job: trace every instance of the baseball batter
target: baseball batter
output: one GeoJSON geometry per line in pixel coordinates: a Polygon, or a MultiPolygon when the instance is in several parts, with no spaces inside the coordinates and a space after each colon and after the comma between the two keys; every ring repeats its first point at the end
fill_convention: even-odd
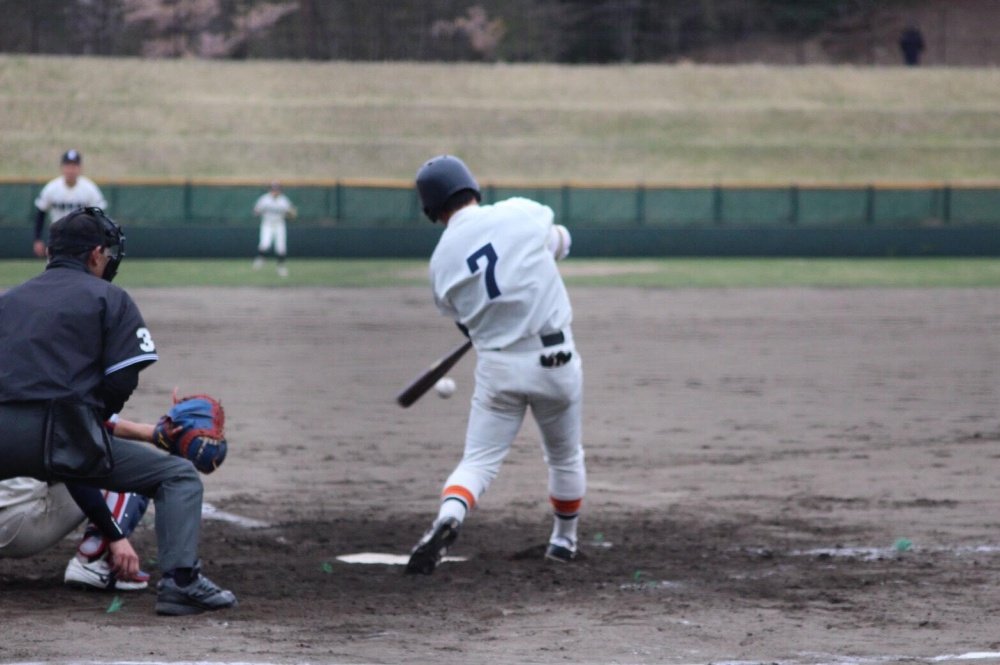
{"type": "Polygon", "coordinates": [[[46,184],[35,201],[36,210],[34,228],[34,242],[33,249],[36,256],[45,257],[45,243],[42,237],[46,218],[53,222],[70,213],[81,208],[94,207],[105,209],[107,205],[102,192],[94,182],[81,174],[82,166],[82,156],[77,150],[69,150],[61,157],[61,175],[46,184]]]}
{"type": "Polygon", "coordinates": [[[287,241],[286,218],[294,218],[298,212],[287,196],[281,192],[280,184],[276,181],[271,184],[269,191],[258,198],[254,206],[254,214],[261,217],[260,234],[258,248],[258,253],[253,265],[255,270],[262,268],[264,264],[266,253],[273,247],[278,262],[277,271],[280,277],[288,277],[288,271],[285,261],[287,257],[287,241]]]}
{"type": "Polygon", "coordinates": [[[583,377],[581,360],[571,334],[572,306],[555,262],[569,254],[570,236],[565,227],[555,224],[551,208],[522,197],[482,206],[479,185],[461,159],[446,155],[432,158],[419,169],[415,183],[426,215],[433,221],[446,226],[430,260],[430,276],[435,302],[442,314],[453,319],[472,341],[477,354],[475,383],[462,460],[446,480],[437,517],[412,552],[405,572],[431,574],[457,536],[462,522],[497,475],[529,407],[541,433],[544,458],[548,468],[548,493],[555,517],[545,556],[551,561],[570,562],[577,556],[578,517],[586,487],[582,426],[583,377]]]}

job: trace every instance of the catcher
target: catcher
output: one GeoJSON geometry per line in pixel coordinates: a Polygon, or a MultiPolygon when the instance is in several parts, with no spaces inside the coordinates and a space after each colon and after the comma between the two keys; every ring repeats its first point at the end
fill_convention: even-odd
{"type": "MultiPolygon", "coordinates": [[[[50,484],[29,477],[0,481],[0,558],[24,558],[48,549],[79,526],[86,516],[89,520],[75,554],[66,567],[64,581],[70,586],[120,591],[142,590],[148,587],[149,575],[138,569],[138,556],[127,539],[145,513],[149,499],[136,494],[97,490],[82,485],[50,484]]],[[[155,424],[142,424],[112,416],[105,425],[118,438],[153,443],[172,454],[190,459],[195,468],[207,474],[218,468],[225,459],[227,445],[224,436],[224,410],[216,399],[201,395],[178,399],[174,392],[174,407],[155,424]]]]}
{"type": "MultiPolygon", "coordinates": [[[[138,558],[128,539],[145,513],[149,500],[141,495],[95,489],[81,485],[43,482],[27,476],[0,481],[0,558],[26,558],[48,549],[76,529],[86,517],[89,521],[75,553],[66,567],[64,580],[69,586],[120,591],[142,590],[148,587],[149,575],[138,569],[138,558]]],[[[152,443],[154,425],[137,423],[119,418],[117,414],[107,420],[106,427],[119,438],[152,443]]]]}

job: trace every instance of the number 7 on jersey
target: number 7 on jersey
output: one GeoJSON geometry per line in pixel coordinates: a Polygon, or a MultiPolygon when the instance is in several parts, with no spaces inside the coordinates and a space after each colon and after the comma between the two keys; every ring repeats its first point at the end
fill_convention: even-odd
{"type": "Polygon", "coordinates": [[[502,294],[496,281],[496,277],[495,270],[498,259],[498,257],[492,243],[488,243],[482,247],[467,258],[467,264],[472,274],[475,274],[479,268],[480,259],[486,258],[486,268],[484,272],[484,276],[488,295],[490,299],[494,299],[502,294]]]}

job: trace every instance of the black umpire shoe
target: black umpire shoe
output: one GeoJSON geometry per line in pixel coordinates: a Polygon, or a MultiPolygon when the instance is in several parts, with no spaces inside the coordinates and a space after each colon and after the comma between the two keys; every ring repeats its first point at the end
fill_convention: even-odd
{"type": "Polygon", "coordinates": [[[157,588],[157,598],[155,609],[157,614],[174,616],[183,615],[199,614],[205,611],[237,607],[237,599],[231,591],[223,590],[203,575],[196,569],[194,579],[186,586],[179,586],[172,577],[165,577],[159,581],[157,588]]]}
{"type": "Polygon", "coordinates": [[[461,524],[456,518],[449,518],[431,528],[411,551],[411,555],[405,569],[405,574],[420,574],[429,575],[434,571],[449,547],[456,540],[461,524]]]}

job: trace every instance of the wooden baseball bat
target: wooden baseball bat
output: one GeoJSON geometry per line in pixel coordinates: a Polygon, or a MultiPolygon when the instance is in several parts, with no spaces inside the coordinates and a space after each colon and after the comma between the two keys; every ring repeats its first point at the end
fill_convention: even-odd
{"type": "Polygon", "coordinates": [[[472,346],[471,340],[467,340],[440,358],[397,394],[396,401],[403,408],[409,407],[421,397],[445,375],[472,346]]]}

